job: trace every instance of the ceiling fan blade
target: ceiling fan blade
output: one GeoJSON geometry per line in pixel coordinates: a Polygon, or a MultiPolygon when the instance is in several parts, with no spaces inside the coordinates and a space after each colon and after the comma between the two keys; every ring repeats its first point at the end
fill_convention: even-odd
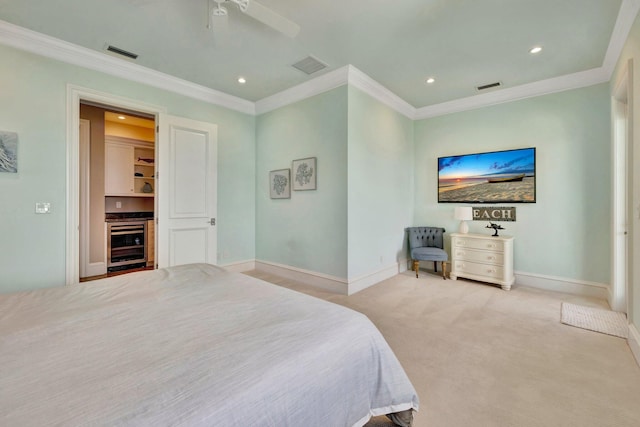
{"type": "Polygon", "coordinates": [[[240,8],[244,13],[272,28],[280,32],[289,37],[294,38],[299,33],[300,28],[297,24],[278,14],[272,10],[253,0],[248,0],[245,7],[240,8]]]}

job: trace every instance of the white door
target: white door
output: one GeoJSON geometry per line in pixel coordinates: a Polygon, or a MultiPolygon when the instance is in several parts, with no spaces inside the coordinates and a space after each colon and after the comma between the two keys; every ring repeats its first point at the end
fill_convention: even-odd
{"type": "Polygon", "coordinates": [[[92,224],[90,193],[90,187],[91,183],[90,174],[91,165],[90,146],[91,141],[90,132],[91,127],[89,120],[80,119],[79,142],[79,224],[79,278],[84,278],[103,275],[107,274],[106,251],[106,227],[102,221],[98,230],[96,224],[92,224]],[[93,258],[91,255],[93,251],[93,258]]]}
{"type": "Polygon", "coordinates": [[[206,263],[215,264],[217,259],[217,228],[215,224],[217,203],[217,125],[161,114],[159,118],[159,140],[157,157],[158,199],[157,255],[159,268],[192,263],[206,263]]]}
{"type": "Polygon", "coordinates": [[[628,101],[631,95],[629,77],[630,65],[628,64],[622,76],[616,85],[612,99],[612,127],[613,135],[612,154],[613,186],[613,213],[612,217],[613,225],[612,260],[612,289],[609,302],[612,310],[628,313],[629,295],[630,286],[629,281],[629,250],[628,231],[629,205],[631,184],[629,180],[629,137],[631,130],[630,126],[628,101]]]}
{"type": "Polygon", "coordinates": [[[80,119],[79,148],[79,202],[80,212],[79,231],[80,235],[79,242],[79,261],[80,265],[79,278],[89,277],[89,257],[90,234],[89,230],[90,220],[90,204],[89,200],[90,178],[90,120],[80,119]]]}

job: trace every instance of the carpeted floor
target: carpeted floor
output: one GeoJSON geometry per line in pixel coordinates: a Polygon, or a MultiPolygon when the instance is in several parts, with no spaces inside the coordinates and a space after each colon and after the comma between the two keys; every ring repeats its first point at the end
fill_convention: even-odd
{"type": "MultiPolygon", "coordinates": [[[[533,427],[545,426],[615,427],[640,427],[640,372],[625,339],[564,325],[560,321],[560,306],[565,302],[600,308],[608,308],[605,301],[516,286],[507,292],[497,287],[464,280],[451,281],[423,271],[418,279],[410,272],[403,273],[349,297],[334,294],[259,271],[246,273],[255,277],[349,307],[365,314],[377,325],[400,360],[420,397],[421,405],[414,422],[415,427],[533,427]]],[[[365,427],[388,427],[392,425],[382,417],[375,417],[365,427]]]]}

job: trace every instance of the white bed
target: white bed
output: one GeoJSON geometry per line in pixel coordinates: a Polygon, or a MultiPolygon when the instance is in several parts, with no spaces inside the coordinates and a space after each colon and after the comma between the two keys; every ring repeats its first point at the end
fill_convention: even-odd
{"type": "Polygon", "coordinates": [[[130,274],[77,285],[0,296],[0,425],[15,426],[251,426],[332,427],[364,425],[371,416],[418,409],[418,397],[407,376],[380,333],[365,316],[350,309],[210,265],[198,264],[130,274]]]}

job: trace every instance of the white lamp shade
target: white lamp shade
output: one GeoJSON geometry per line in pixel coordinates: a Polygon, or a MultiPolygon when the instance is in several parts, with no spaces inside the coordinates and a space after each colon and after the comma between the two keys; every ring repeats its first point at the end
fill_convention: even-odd
{"type": "Polygon", "coordinates": [[[462,206],[460,207],[455,207],[454,218],[458,220],[464,221],[473,219],[473,214],[472,207],[468,206],[462,206]]]}
{"type": "Polygon", "coordinates": [[[472,220],[473,216],[472,207],[464,206],[459,207],[455,207],[454,218],[461,221],[460,223],[459,232],[463,234],[467,234],[469,230],[468,226],[466,222],[468,220],[472,220]]]}

